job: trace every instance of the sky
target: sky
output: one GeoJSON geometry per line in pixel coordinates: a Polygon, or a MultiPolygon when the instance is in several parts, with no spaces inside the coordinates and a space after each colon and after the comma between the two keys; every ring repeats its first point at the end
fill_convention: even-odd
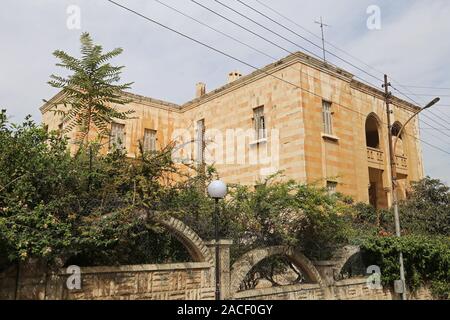
{"type": "MultiPolygon", "coordinates": [[[[277,0],[246,0],[244,3],[280,23],[284,28],[247,7],[237,0],[194,0],[277,44],[273,45],[227,21],[190,0],[159,0],[277,59],[284,57],[291,52],[308,50],[318,57],[322,56],[319,24],[314,23],[322,17],[328,27],[324,29],[329,62],[347,70],[375,86],[380,87],[383,74],[388,74],[394,87],[423,106],[438,95],[442,101],[421,116],[421,134],[425,173],[450,183],[450,89],[433,89],[438,88],[450,88],[450,21],[450,0],[339,0],[277,0]],[[281,38],[221,5],[219,1],[286,38],[281,38]],[[284,18],[269,9],[273,9],[289,19],[284,18]]],[[[196,82],[206,82],[208,91],[226,84],[228,71],[238,70],[245,74],[252,72],[251,68],[126,11],[105,0],[3,0],[0,15],[0,108],[6,108],[13,122],[20,122],[29,113],[37,122],[41,119],[39,109],[43,99],[50,99],[57,91],[46,83],[52,73],[65,74],[54,64],[58,61],[51,55],[54,50],[61,49],[72,55],[79,55],[79,38],[82,32],[88,31],[96,43],[103,45],[105,51],[121,46],[125,52],[114,60],[114,64],[125,65],[122,82],[134,82],[131,92],[180,104],[194,98],[196,82]]],[[[155,0],[114,0],[148,17],[258,67],[272,63],[272,59],[209,29],[162,5],[155,0]]],[[[394,90],[399,97],[406,98],[394,90]]]]}

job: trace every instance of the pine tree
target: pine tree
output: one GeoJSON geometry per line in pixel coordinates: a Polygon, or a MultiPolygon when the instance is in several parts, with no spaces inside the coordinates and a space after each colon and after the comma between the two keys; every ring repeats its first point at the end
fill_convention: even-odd
{"type": "Polygon", "coordinates": [[[54,88],[62,89],[62,99],[55,104],[54,112],[62,115],[63,134],[76,129],[78,134],[76,142],[80,147],[90,139],[90,133],[96,128],[100,139],[109,135],[111,121],[115,119],[128,119],[134,111],[119,112],[115,106],[127,104],[131,101],[123,97],[122,91],[130,88],[133,83],[118,84],[123,66],[113,66],[107,61],[121,54],[123,50],[120,47],[104,54],[102,46],[94,44],[89,33],[83,33],[80,38],[81,46],[81,60],[73,57],[61,50],[57,50],[52,54],[61,61],[55,65],[69,70],[72,74],[66,77],[51,74],[49,83],[54,88]],[[58,105],[64,105],[64,110],[58,109],[58,105]]]}

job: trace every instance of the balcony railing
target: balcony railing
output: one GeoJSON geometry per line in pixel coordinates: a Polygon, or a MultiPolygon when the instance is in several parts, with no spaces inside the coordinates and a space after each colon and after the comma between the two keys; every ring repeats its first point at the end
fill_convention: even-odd
{"type": "MultiPolygon", "coordinates": [[[[384,166],[385,162],[384,152],[379,149],[368,147],[367,148],[367,156],[369,167],[384,170],[384,166]]],[[[407,157],[399,155],[396,155],[395,160],[396,164],[396,168],[399,173],[407,174],[408,168],[408,161],[407,157]]]]}
{"type": "Polygon", "coordinates": [[[400,173],[404,173],[407,174],[408,166],[408,162],[406,157],[404,156],[396,155],[395,160],[396,164],[396,168],[400,173]]]}
{"type": "Polygon", "coordinates": [[[367,157],[369,164],[370,168],[371,167],[382,169],[384,165],[384,154],[381,150],[369,147],[367,147],[367,157]]]}

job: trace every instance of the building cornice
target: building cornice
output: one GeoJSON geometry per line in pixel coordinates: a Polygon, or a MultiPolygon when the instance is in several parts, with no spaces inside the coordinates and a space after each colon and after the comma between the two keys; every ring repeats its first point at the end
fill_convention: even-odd
{"type": "MultiPolygon", "coordinates": [[[[169,102],[148,97],[128,92],[123,91],[122,96],[131,100],[135,103],[139,103],[147,106],[152,107],[158,108],[171,111],[180,112],[180,106],[174,103],[169,102]]],[[[43,114],[50,110],[54,106],[58,104],[63,99],[64,95],[63,91],[60,91],[43,105],[39,108],[42,114],[43,114]]]]}
{"type": "Polygon", "coordinates": [[[41,114],[43,114],[50,110],[56,103],[57,105],[59,101],[61,101],[64,95],[63,91],[61,90],[56,94],[49,100],[44,103],[39,109],[41,112],[41,114]]]}
{"type": "MultiPolygon", "coordinates": [[[[225,85],[198,98],[181,105],[181,111],[183,112],[191,109],[229,93],[249,84],[293,65],[299,63],[315,68],[317,70],[349,83],[351,88],[384,100],[384,92],[379,89],[375,88],[355,79],[353,74],[337,67],[335,67],[323,61],[310,56],[301,52],[297,52],[251,73],[229,84],[225,85]]],[[[416,112],[420,107],[392,95],[391,101],[395,106],[403,108],[409,111],[416,112]]]]}
{"type": "MultiPolygon", "coordinates": [[[[368,85],[358,80],[352,79],[350,84],[351,88],[373,96],[382,100],[386,99],[384,91],[378,89],[368,85]]],[[[409,102],[399,98],[395,96],[391,96],[390,102],[398,107],[400,107],[412,112],[416,112],[422,108],[409,102]]]]}
{"type": "MultiPolygon", "coordinates": [[[[200,97],[181,105],[181,109],[183,112],[191,109],[222,96],[263,78],[298,63],[306,64],[332,76],[348,82],[352,79],[353,75],[342,69],[334,67],[320,60],[316,59],[301,52],[296,52],[280,60],[255,71],[232,82],[210,92],[200,97]]],[[[302,72],[299,68],[298,72],[302,72]]]]}
{"type": "MultiPolygon", "coordinates": [[[[354,79],[354,75],[351,73],[308,55],[301,52],[296,52],[280,60],[268,65],[219,88],[207,93],[200,97],[187,102],[181,105],[128,92],[123,92],[123,96],[130,98],[133,102],[143,104],[148,106],[176,112],[185,112],[219,97],[229,93],[277,72],[298,63],[314,68],[317,70],[349,83],[350,88],[373,96],[380,99],[384,99],[384,92],[374,87],[354,79]]],[[[392,96],[391,101],[395,106],[400,107],[413,112],[420,110],[420,107],[397,97],[392,96]]],[[[62,99],[63,95],[62,90],[40,107],[41,113],[45,113],[62,99]]],[[[302,72],[301,68],[297,71],[302,72]]]]}

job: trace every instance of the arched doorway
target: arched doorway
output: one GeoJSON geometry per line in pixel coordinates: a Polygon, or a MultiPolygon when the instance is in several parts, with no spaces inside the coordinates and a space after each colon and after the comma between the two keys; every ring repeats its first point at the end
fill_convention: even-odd
{"type": "Polygon", "coordinates": [[[393,141],[392,142],[394,147],[395,142],[397,141],[396,145],[395,146],[395,154],[399,156],[405,156],[404,139],[404,135],[403,133],[399,136],[398,141],[396,138],[402,127],[401,123],[397,121],[392,125],[391,133],[392,131],[392,137],[393,141]]]}
{"type": "Polygon", "coordinates": [[[397,196],[400,201],[406,199],[406,195],[408,186],[407,177],[408,179],[408,164],[406,142],[406,138],[404,132],[401,133],[397,140],[397,136],[401,130],[402,126],[400,122],[396,121],[392,126],[391,130],[392,134],[392,140],[393,148],[395,148],[395,159],[397,174],[397,196]]]}
{"type": "Polygon", "coordinates": [[[366,139],[366,143],[367,147],[373,148],[376,149],[381,149],[380,145],[379,122],[377,117],[373,114],[371,114],[367,117],[365,127],[366,139]]]}
{"type": "Polygon", "coordinates": [[[386,159],[386,154],[383,147],[381,129],[381,122],[379,118],[375,113],[370,113],[366,119],[365,124],[365,132],[367,152],[369,177],[368,190],[369,203],[376,208],[383,208],[387,207],[387,195],[384,188],[383,181],[383,176],[385,171],[386,159]]]}
{"type": "MultiPolygon", "coordinates": [[[[324,286],[321,276],[311,261],[299,251],[291,247],[285,246],[272,246],[274,247],[269,247],[252,250],[241,256],[233,265],[231,271],[231,275],[230,290],[231,294],[234,298],[238,298],[243,291],[247,291],[243,283],[246,279],[247,275],[260,263],[269,258],[279,257],[283,257],[287,259],[297,271],[299,276],[297,280],[302,280],[297,282],[301,285],[304,284],[316,284],[319,288],[324,286]]],[[[297,289],[301,290],[301,287],[297,289]]]]}

